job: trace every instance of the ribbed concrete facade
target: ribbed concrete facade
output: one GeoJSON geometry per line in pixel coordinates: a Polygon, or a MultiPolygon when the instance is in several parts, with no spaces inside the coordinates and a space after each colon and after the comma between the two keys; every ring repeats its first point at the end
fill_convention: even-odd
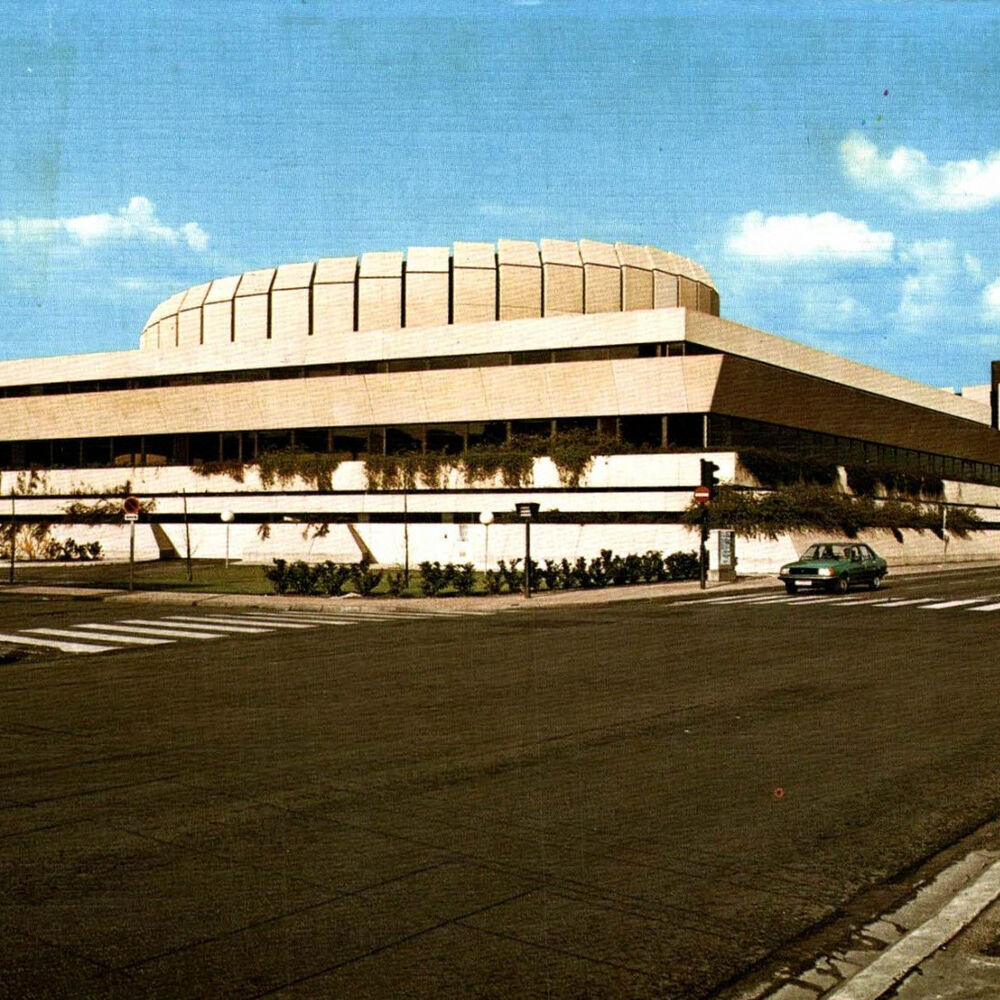
{"type": "Polygon", "coordinates": [[[719,295],[709,274],[698,263],[656,247],[543,239],[539,243],[504,239],[495,243],[455,243],[453,247],[410,247],[407,252],[378,252],[279,266],[216,279],[175,294],[154,309],[141,333],[140,346],[153,349],[326,337],[340,333],[546,317],[682,307],[719,316],[719,295]]]}

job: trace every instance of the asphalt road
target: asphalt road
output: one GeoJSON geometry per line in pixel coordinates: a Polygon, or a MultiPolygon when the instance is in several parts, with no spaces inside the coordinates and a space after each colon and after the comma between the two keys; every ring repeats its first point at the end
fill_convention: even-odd
{"type": "MultiPolygon", "coordinates": [[[[510,612],[493,616],[383,621],[193,639],[90,656],[46,651],[0,669],[0,996],[13,998],[364,997],[706,997],[795,937],[836,915],[865,889],[894,879],[1000,811],[1000,669],[995,640],[1000,611],[972,611],[1000,601],[1000,575],[970,571],[950,578],[897,580],[879,595],[855,591],[845,603],[810,596],[762,603],[701,598],[510,612]],[[935,610],[933,598],[976,602],[935,610]]],[[[161,606],[0,599],[0,632],[171,617],[186,612],[161,606]]]]}

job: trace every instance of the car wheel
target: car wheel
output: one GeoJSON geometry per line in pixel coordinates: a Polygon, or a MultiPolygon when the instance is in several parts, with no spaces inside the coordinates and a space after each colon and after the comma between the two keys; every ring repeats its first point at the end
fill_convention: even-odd
{"type": "Polygon", "coordinates": [[[845,594],[848,592],[850,583],[849,577],[845,574],[837,578],[833,586],[834,591],[839,594],[845,594]]]}
{"type": "Polygon", "coordinates": [[[786,581],[784,584],[787,594],[796,594],[796,587],[794,583],[788,582],[786,581]]]}
{"type": "Polygon", "coordinates": [[[882,579],[880,575],[876,575],[872,577],[869,583],[869,587],[872,591],[876,591],[880,589],[882,583],[882,579]]]}

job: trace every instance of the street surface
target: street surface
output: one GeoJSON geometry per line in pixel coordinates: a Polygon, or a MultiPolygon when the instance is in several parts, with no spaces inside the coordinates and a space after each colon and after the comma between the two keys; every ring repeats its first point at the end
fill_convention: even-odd
{"type": "Polygon", "coordinates": [[[0,597],[0,644],[28,656],[0,667],[0,998],[342,997],[708,997],[803,933],[838,915],[870,887],[906,878],[911,868],[1000,812],[1000,657],[1000,574],[968,569],[947,577],[890,578],[882,592],[787,597],[782,589],[658,600],[469,615],[378,615],[339,601],[336,615],[0,597]],[[95,648],[74,651],[22,642],[25,637],[95,648]]]}

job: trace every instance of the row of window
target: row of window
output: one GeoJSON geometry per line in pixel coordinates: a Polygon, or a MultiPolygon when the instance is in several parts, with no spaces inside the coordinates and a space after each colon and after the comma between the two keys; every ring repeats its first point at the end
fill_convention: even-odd
{"type": "Polygon", "coordinates": [[[0,386],[0,399],[156,388],[318,377],[332,377],[403,372],[628,359],[711,353],[707,348],[684,342],[647,343],[586,348],[572,348],[397,359],[385,361],[366,361],[160,375],[0,386]]]}
{"type": "Polygon", "coordinates": [[[954,480],[1000,484],[1000,465],[809,431],[718,414],[681,413],[438,424],[401,425],[380,427],[331,427],[27,441],[0,442],[0,469],[95,468],[153,465],[193,465],[222,462],[252,462],[265,452],[293,448],[355,460],[370,454],[401,454],[425,451],[458,454],[477,445],[502,443],[516,437],[548,438],[561,433],[581,431],[617,440],[628,451],[685,451],[763,448],[845,464],[868,464],[914,472],[928,472],[954,480]]]}

